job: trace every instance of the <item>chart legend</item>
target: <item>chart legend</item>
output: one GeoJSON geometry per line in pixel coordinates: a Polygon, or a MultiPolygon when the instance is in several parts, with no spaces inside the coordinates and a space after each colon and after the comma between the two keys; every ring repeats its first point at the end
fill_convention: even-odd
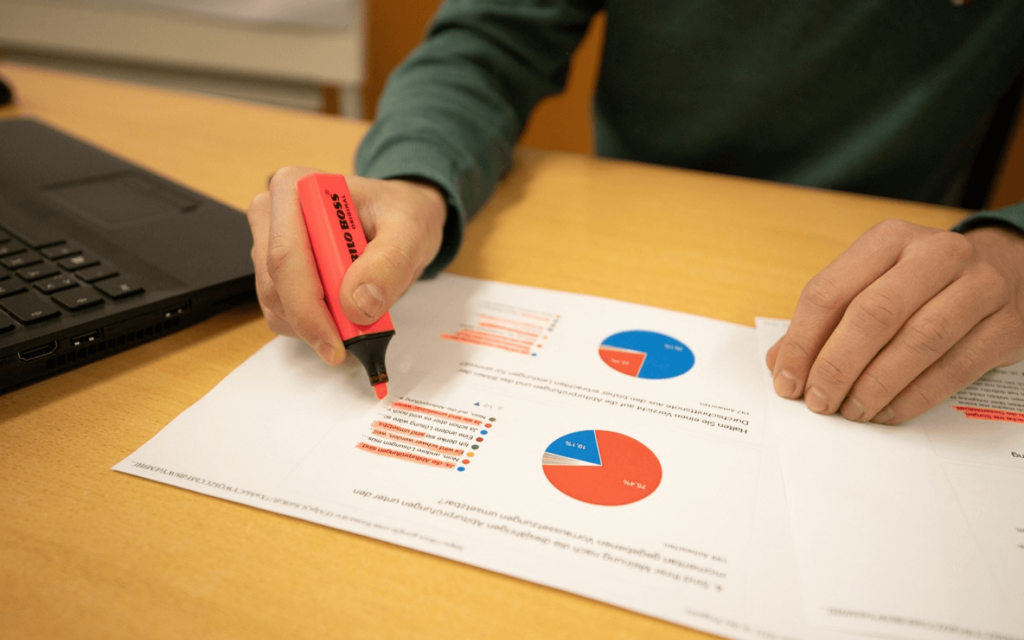
{"type": "Polygon", "coordinates": [[[543,471],[551,484],[565,495],[589,504],[605,506],[627,505],[643,499],[655,491],[662,480],[662,467],[656,455],[639,441],[617,432],[598,430],[586,430],[568,434],[557,439],[548,446],[542,458],[543,471]]]}
{"type": "Polygon", "coordinates": [[[695,362],[695,355],[686,345],[672,337],[660,333],[639,330],[622,332],[612,335],[602,342],[598,350],[600,357],[609,367],[626,375],[643,379],[668,379],[684,374],[692,368],[695,362]]]}
{"type": "Polygon", "coordinates": [[[450,407],[426,401],[403,397],[383,406],[377,420],[373,420],[368,431],[356,445],[357,449],[376,455],[446,470],[467,471],[498,419],[472,410],[450,407]]]}
{"type": "Polygon", "coordinates": [[[561,316],[556,314],[513,306],[494,302],[482,301],[478,306],[475,322],[463,324],[459,329],[441,334],[441,338],[451,341],[498,349],[513,353],[535,357],[541,354],[546,340],[557,327],[561,316]]]}

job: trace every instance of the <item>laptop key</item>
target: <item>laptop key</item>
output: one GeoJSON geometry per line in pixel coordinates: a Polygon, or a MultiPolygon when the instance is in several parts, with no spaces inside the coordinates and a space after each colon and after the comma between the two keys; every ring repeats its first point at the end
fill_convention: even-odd
{"type": "Polygon", "coordinates": [[[63,243],[58,245],[47,247],[41,250],[41,253],[46,257],[53,260],[57,260],[62,258],[81,253],[82,249],[76,243],[63,243]]]}
{"type": "Polygon", "coordinates": [[[37,266],[31,266],[20,269],[16,273],[22,278],[30,282],[43,278],[59,274],[59,270],[55,266],[48,264],[42,264],[37,266]]]}
{"type": "Polygon", "coordinates": [[[94,286],[112,298],[117,299],[143,292],[143,287],[135,284],[123,277],[115,277],[97,282],[94,286]]]}
{"type": "Polygon", "coordinates": [[[15,240],[11,240],[0,244],[0,257],[12,255],[25,251],[27,247],[15,240]]]}
{"type": "Polygon", "coordinates": [[[97,292],[90,287],[77,287],[62,291],[52,296],[60,304],[68,309],[73,311],[98,305],[104,303],[103,297],[97,292]]]}
{"type": "Polygon", "coordinates": [[[15,323],[9,318],[5,314],[0,314],[0,334],[4,333],[15,328],[15,323]]]}
{"type": "Polygon", "coordinates": [[[11,295],[25,290],[25,284],[19,280],[11,278],[0,278],[0,297],[11,295]]]}
{"type": "Polygon", "coordinates": [[[101,264],[96,266],[82,269],[75,272],[75,275],[80,279],[86,282],[91,283],[114,276],[118,274],[117,270],[112,267],[101,264]]]}
{"type": "Polygon", "coordinates": [[[36,254],[27,252],[17,254],[0,258],[0,263],[10,269],[19,269],[23,267],[34,265],[42,262],[42,258],[36,254]]]}
{"type": "Polygon", "coordinates": [[[29,291],[0,299],[0,307],[7,311],[10,315],[23,324],[28,324],[37,322],[60,315],[61,313],[58,307],[48,300],[34,293],[29,291]]]}
{"type": "Polygon", "coordinates": [[[58,275],[34,282],[34,287],[43,293],[53,293],[77,286],[77,282],[73,276],[69,274],[58,274],[58,275]]]}
{"type": "Polygon", "coordinates": [[[58,260],[58,264],[63,268],[69,271],[74,271],[81,268],[93,266],[98,264],[99,260],[87,254],[80,254],[68,257],[58,260]]]}

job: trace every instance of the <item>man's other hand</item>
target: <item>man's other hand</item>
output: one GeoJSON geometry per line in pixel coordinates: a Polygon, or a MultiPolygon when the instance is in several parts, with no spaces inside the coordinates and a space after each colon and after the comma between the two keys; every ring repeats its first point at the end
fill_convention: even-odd
{"type": "Polygon", "coordinates": [[[1024,236],[1000,227],[983,227],[962,234],[891,220],[876,225],[805,286],[786,335],[768,351],[766,362],[773,374],[775,391],[784,398],[802,398],[812,411],[827,415],[838,411],[849,420],[894,425],[919,415],[971,383],[990,369],[1024,359],[1024,236]]]}

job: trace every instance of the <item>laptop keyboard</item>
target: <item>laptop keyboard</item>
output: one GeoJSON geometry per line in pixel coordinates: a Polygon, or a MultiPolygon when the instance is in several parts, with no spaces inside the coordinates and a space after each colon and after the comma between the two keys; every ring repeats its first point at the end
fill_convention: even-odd
{"type": "Polygon", "coordinates": [[[141,293],[144,289],[138,281],[118,271],[116,267],[99,259],[72,241],[62,241],[37,249],[27,246],[0,228],[0,334],[15,330],[20,326],[41,322],[81,310],[107,304],[141,293]]]}

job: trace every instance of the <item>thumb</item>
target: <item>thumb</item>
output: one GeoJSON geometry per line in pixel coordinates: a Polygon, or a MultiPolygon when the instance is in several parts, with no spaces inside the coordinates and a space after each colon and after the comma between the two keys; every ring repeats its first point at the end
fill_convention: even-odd
{"type": "Polygon", "coordinates": [[[383,316],[417,278],[438,252],[447,208],[443,198],[435,188],[421,184],[395,180],[377,181],[373,196],[360,204],[359,216],[370,240],[362,254],[350,267],[342,283],[340,298],[342,309],[349,319],[358,324],[369,324],[383,316]]]}
{"type": "Polygon", "coordinates": [[[412,283],[421,271],[413,257],[415,238],[399,232],[386,233],[382,230],[380,234],[367,244],[365,251],[351,266],[344,278],[341,291],[341,307],[347,317],[356,324],[370,324],[385,314],[399,297],[412,283]]]}

